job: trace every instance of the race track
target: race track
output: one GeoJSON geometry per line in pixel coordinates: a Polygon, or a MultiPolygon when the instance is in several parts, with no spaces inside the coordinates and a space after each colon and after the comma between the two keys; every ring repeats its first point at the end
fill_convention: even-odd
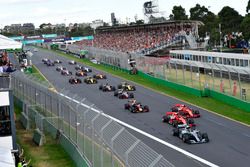
{"type": "MultiPolygon", "coordinates": [[[[100,83],[109,83],[116,86],[123,80],[119,78],[107,74],[107,80],[99,80],[100,82],[95,85],[88,85],[84,83],[77,85],[72,85],[67,82],[69,77],[63,76],[54,69],[57,67],[48,67],[42,63],[41,58],[49,58],[53,60],[58,59],[62,60],[62,65],[75,72],[73,65],[68,65],[68,59],[58,56],[54,53],[46,51],[40,50],[32,56],[33,63],[57,89],[63,89],[70,90],[72,93],[82,97],[86,97],[89,101],[95,104],[107,114],[148,133],[156,137],[183,149],[217,165],[225,167],[233,167],[237,166],[242,167],[248,167],[250,160],[250,128],[248,127],[206,111],[199,109],[201,114],[201,118],[195,119],[195,123],[199,126],[196,127],[203,132],[207,132],[210,139],[210,143],[189,145],[184,143],[179,139],[171,135],[172,126],[162,123],[161,118],[175,103],[184,103],[171,97],[166,96],[138,85],[136,87],[135,98],[143,104],[149,105],[150,109],[150,113],[143,113],[133,114],[124,110],[124,105],[127,101],[118,99],[113,96],[113,92],[106,93],[99,91],[98,87],[100,83]]],[[[176,166],[181,167],[189,166],[192,167],[207,166],[182,154],[156,141],[136,132],[131,129],[127,128],[130,132],[156,151],[164,156],[168,160],[176,166]]],[[[198,107],[187,105],[195,109],[198,107]]],[[[94,74],[96,70],[93,71],[92,74],[94,74]]]]}

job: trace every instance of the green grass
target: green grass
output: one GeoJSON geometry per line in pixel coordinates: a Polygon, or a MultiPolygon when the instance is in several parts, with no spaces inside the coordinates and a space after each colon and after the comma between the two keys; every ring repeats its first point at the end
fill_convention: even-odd
{"type": "Polygon", "coordinates": [[[32,66],[32,73],[30,75],[34,76],[38,79],[42,81],[46,81],[47,82],[46,78],[42,75],[40,71],[33,65],[32,66]]]}
{"type": "MultiPolygon", "coordinates": [[[[16,126],[17,142],[24,150],[24,155],[27,162],[30,158],[31,159],[31,163],[30,165],[38,167],[62,167],[60,166],[69,167],[74,167],[75,165],[73,161],[71,160],[69,156],[65,151],[50,135],[46,135],[46,142],[43,146],[39,147],[33,143],[32,139],[33,135],[33,131],[31,130],[28,131],[23,129],[19,121],[17,121],[16,126]]],[[[15,112],[18,120],[21,112],[21,108],[16,105],[15,106],[15,112]]]]}
{"type": "MultiPolygon", "coordinates": [[[[199,106],[203,108],[211,111],[225,116],[234,120],[250,125],[250,113],[235,107],[219,101],[215,100],[211,98],[203,98],[192,95],[175,90],[159,84],[154,83],[151,81],[147,79],[141,77],[137,75],[130,75],[127,73],[123,72],[119,70],[115,70],[111,68],[107,68],[106,66],[102,65],[94,64],[88,60],[86,59],[80,59],[75,57],[71,55],[66,54],[59,51],[51,51],[56,53],[61,56],[72,59],[78,62],[84,63],[86,65],[90,66],[99,70],[107,72],[116,76],[117,77],[132,81],[139,84],[151,89],[155,90],[155,91],[163,93],[163,94],[172,96],[192,104],[199,106]]],[[[42,49],[50,52],[52,52],[46,49],[42,49]]]]}

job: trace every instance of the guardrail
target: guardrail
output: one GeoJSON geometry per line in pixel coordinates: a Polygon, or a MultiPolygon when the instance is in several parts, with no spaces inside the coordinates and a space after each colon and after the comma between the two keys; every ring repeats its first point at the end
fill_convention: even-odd
{"type": "MultiPolygon", "coordinates": [[[[32,76],[26,75],[20,72],[16,72],[12,74],[12,87],[14,91],[14,95],[30,106],[46,120],[63,134],[73,144],[78,148],[80,154],[88,160],[90,166],[125,166],[132,167],[136,166],[169,167],[174,167],[171,163],[131,134],[122,126],[110,117],[105,114],[93,104],[85,98],[82,98],[65,90],[57,92],[50,88],[45,86],[32,76]]],[[[40,117],[36,118],[37,115],[31,114],[32,110],[27,109],[25,114],[31,117],[33,116],[33,120],[36,120],[36,126],[43,130],[44,128],[41,123],[43,119],[40,117]]],[[[73,155],[72,149],[68,149],[70,154],[73,155]]]]}

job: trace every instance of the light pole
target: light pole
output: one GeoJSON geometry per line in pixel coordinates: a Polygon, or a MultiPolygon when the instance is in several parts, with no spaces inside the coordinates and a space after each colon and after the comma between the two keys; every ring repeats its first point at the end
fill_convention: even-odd
{"type": "Polygon", "coordinates": [[[222,34],[221,29],[221,24],[220,22],[219,27],[220,39],[219,38],[220,42],[220,52],[222,52],[222,42],[221,38],[222,34]]]}

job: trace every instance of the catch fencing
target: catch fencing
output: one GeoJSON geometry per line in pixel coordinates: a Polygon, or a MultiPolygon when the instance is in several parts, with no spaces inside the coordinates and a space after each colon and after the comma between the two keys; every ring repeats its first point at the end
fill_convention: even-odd
{"type": "MultiPolygon", "coordinates": [[[[61,142],[64,147],[70,143],[76,147],[82,157],[87,158],[88,166],[96,167],[111,166],[120,167],[124,166],[133,167],[137,166],[148,167],[173,167],[173,165],[161,155],[153,150],[131,134],[122,126],[113,120],[85,98],[81,98],[77,95],[73,94],[66,90],[55,91],[55,90],[33,76],[24,74],[21,72],[16,72],[12,74],[12,80],[11,84],[15,97],[23,101],[26,107],[24,111],[29,123],[29,128],[37,127],[42,131],[46,131],[53,132],[54,136],[58,138],[58,135],[52,127],[56,128],[65,138],[64,142],[61,142]],[[71,142],[65,142],[66,138],[71,142]]],[[[75,161],[79,158],[75,158],[75,149],[68,149],[70,154],[75,161]]],[[[83,165],[78,163],[78,166],[83,165]]]]}
{"type": "Polygon", "coordinates": [[[220,65],[216,64],[199,62],[193,62],[189,61],[165,58],[159,58],[141,57],[136,60],[138,69],[143,72],[151,75],[157,78],[160,78],[172,82],[190,87],[195,89],[202,90],[206,89],[210,90],[226,95],[231,96],[240,100],[250,102],[250,74],[242,68],[242,69],[230,67],[230,68],[224,65],[220,65]]]}

